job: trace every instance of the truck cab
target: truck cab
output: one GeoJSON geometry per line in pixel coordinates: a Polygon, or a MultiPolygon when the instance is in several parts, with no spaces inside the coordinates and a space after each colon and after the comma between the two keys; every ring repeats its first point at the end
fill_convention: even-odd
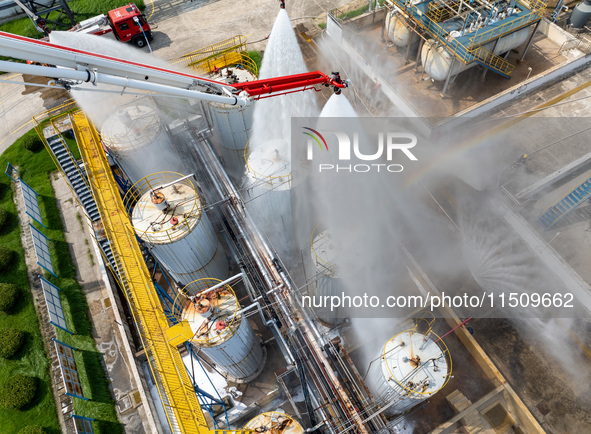
{"type": "Polygon", "coordinates": [[[140,11],[135,4],[131,4],[109,11],[108,18],[114,34],[117,39],[122,42],[131,42],[138,47],[143,47],[147,44],[146,37],[150,42],[152,39],[151,29],[145,17],[140,11]]]}

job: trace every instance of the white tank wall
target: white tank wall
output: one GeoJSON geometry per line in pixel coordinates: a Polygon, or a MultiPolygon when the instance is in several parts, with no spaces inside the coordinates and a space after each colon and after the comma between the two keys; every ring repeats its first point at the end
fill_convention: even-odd
{"type": "Polygon", "coordinates": [[[289,236],[291,217],[291,190],[269,190],[268,185],[255,185],[249,189],[245,196],[248,201],[247,206],[255,215],[268,216],[274,219],[278,222],[281,222],[281,226],[283,230],[287,231],[285,235],[289,236]]]}
{"type": "MultiPolygon", "coordinates": [[[[425,71],[430,77],[436,81],[442,81],[446,79],[450,70],[454,56],[447,51],[444,46],[439,45],[433,40],[428,40],[423,45],[421,52],[421,61],[425,71]]],[[[497,44],[494,53],[498,55],[520,46],[526,41],[530,31],[528,27],[501,38],[497,44]]],[[[454,65],[451,75],[452,77],[479,64],[475,62],[467,64],[457,60],[454,65]]],[[[484,46],[487,50],[491,51],[494,46],[494,41],[484,46]]]]}
{"type": "Polygon", "coordinates": [[[249,154],[245,184],[245,191],[243,198],[247,201],[246,205],[260,230],[264,232],[283,258],[288,259],[291,246],[291,220],[292,216],[291,201],[291,170],[290,157],[284,143],[279,143],[281,151],[278,156],[275,152],[274,140],[264,144],[263,151],[255,151],[249,154]]]}
{"type": "Polygon", "coordinates": [[[253,104],[244,107],[223,105],[215,103],[209,103],[210,112],[213,120],[213,127],[217,140],[218,145],[217,148],[229,175],[238,180],[243,176],[245,168],[244,150],[252,134],[252,120],[253,104]]]}
{"type": "Polygon", "coordinates": [[[410,37],[410,31],[408,28],[400,18],[398,13],[398,9],[395,10],[387,14],[385,20],[386,32],[389,38],[396,46],[401,47],[405,47],[408,45],[410,37]]]}
{"type": "Polygon", "coordinates": [[[229,265],[223,249],[218,241],[214,227],[203,209],[203,204],[193,183],[188,179],[175,183],[172,183],[183,176],[177,173],[165,172],[152,175],[135,184],[125,197],[125,204],[133,203],[132,224],[136,233],[155,257],[176,281],[186,285],[195,280],[203,278],[225,279],[229,273],[229,265]],[[151,194],[153,189],[157,189],[163,203],[153,201],[151,194]]]}
{"type": "Polygon", "coordinates": [[[103,124],[100,130],[103,141],[124,171],[134,183],[153,173],[165,171],[183,172],[182,163],[177,156],[177,152],[166,129],[162,125],[158,113],[154,108],[144,104],[140,104],[125,107],[112,114],[103,124]]]}
{"type": "MultiPolygon", "coordinates": [[[[336,296],[340,297],[345,290],[344,282],[338,275],[336,266],[334,262],[336,251],[326,244],[330,242],[329,234],[325,231],[315,236],[312,243],[311,252],[311,257],[316,277],[316,283],[311,288],[310,295],[323,300],[325,296],[336,296]]],[[[325,306],[320,308],[315,308],[315,312],[322,321],[333,325],[342,322],[345,317],[345,311],[341,308],[331,309],[325,306]]]]}
{"type": "Polygon", "coordinates": [[[215,235],[215,231],[207,216],[203,214],[199,223],[187,236],[172,243],[164,244],[152,244],[151,252],[172,276],[177,281],[184,285],[198,279],[207,278],[214,278],[223,279],[229,276],[229,266],[226,256],[215,235]]]}
{"type": "Polygon", "coordinates": [[[246,146],[251,135],[252,123],[252,115],[254,104],[246,106],[232,106],[215,103],[209,103],[210,111],[212,115],[214,126],[219,137],[223,147],[230,149],[243,151],[246,146]]]}
{"type": "Polygon", "coordinates": [[[200,347],[201,351],[224,372],[234,379],[240,381],[249,381],[260,372],[263,362],[263,352],[259,338],[255,336],[253,331],[248,321],[243,316],[234,335],[227,340],[215,346],[209,347],[200,347]]]}
{"type": "Polygon", "coordinates": [[[437,393],[447,383],[449,376],[447,358],[440,347],[430,338],[423,342],[425,335],[408,330],[399,334],[386,343],[379,356],[370,367],[367,383],[376,398],[381,398],[383,406],[389,406],[385,413],[390,416],[401,414],[437,393]],[[420,356],[419,368],[413,367],[410,358],[420,356]]]}

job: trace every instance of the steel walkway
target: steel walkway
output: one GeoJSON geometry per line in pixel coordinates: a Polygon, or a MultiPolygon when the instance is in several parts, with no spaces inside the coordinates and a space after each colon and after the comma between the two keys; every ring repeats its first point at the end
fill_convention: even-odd
{"type": "Polygon", "coordinates": [[[591,198],[591,177],[573,190],[564,198],[546,211],[537,221],[541,225],[547,230],[563,219],[588,199],[591,198]]]}
{"type": "MultiPolygon", "coordinates": [[[[85,168],[77,162],[59,130],[54,124],[52,119],[48,119],[57,135],[46,137],[44,136],[46,144],[56,165],[64,175],[69,185],[77,200],[84,210],[85,214],[93,224],[100,220],[100,215],[95,201],[89,189],[85,168]]],[[[95,237],[104,257],[112,270],[116,271],[116,266],[108,239],[95,237]]]]}
{"type": "Polygon", "coordinates": [[[450,37],[449,33],[436,20],[446,18],[436,12],[440,2],[432,1],[425,11],[421,9],[424,2],[416,3],[405,0],[393,0],[394,4],[402,11],[406,13],[413,22],[424,29],[441,44],[445,46],[457,59],[465,64],[475,62],[505,77],[509,78],[515,67],[504,59],[485,49],[484,45],[499,38],[536,23],[541,20],[545,5],[541,0],[530,0],[527,6],[529,12],[513,19],[508,19],[502,24],[488,27],[485,31],[477,32],[466,41],[461,42],[456,38],[450,37]]]}
{"type": "Polygon", "coordinates": [[[119,276],[135,320],[138,326],[146,354],[173,433],[201,434],[210,432],[177,347],[168,344],[166,332],[170,327],[161,305],[157,292],[153,285],[130,222],[125,210],[103,150],[97,131],[89,122],[83,112],[79,111],[72,114],[73,126],[88,173],[88,180],[95,197],[107,236],[111,244],[119,276]]]}

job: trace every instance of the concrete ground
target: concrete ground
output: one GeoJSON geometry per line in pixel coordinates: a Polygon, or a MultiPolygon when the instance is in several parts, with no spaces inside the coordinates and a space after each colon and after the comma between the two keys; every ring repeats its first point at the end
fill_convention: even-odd
{"type": "MultiPolygon", "coordinates": [[[[236,35],[245,35],[249,42],[249,49],[263,50],[279,10],[279,2],[275,0],[245,0],[238,3],[232,0],[197,0],[193,1],[181,0],[154,0],[152,5],[150,1],[146,2],[146,17],[156,26],[152,48],[157,55],[165,59],[172,59],[236,35]]],[[[286,9],[293,23],[305,23],[331,9],[350,3],[350,0],[317,0],[291,1],[287,0],[286,9]]]]}
{"type": "MultiPolygon", "coordinates": [[[[543,338],[527,335],[520,325],[505,319],[476,319],[471,323],[475,330],[475,337],[480,343],[521,397],[547,432],[556,434],[569,433],[585,433],[591,431],[591,416],[589,412],[591,405],[591,387],[588,380],[591,374],[591,366],[588,359],[579,352],[565,353],[559,346],[549,345],[543,338]]],[[[569,335],[565,332],[561,339],[572,344],[569,335]]],[[[578,330],[578,332],[589,333],[587,324],[587,331],[578,330]]]]}
{"type": "Polygon", "coordinates": [[[61,175],[52,180],[58,205],[61,211],[65,235],[73,261],[78,273],[77,278],[87,296],[93,324],[93,335],[98,350],[102,353],[110,381],[119,419],[127,433],[141,434],[151,431],[134,372],[135,360],[128,357],[123,340],[128,338],[121,336],[120,328],[114,325],[118,322],[108,292],[105,281],[106,276],[101,268],[98,250],[94,248],[93,240],[89,232],[84,215],[76,201],[72,199],[72,192],[61,175]]]}
{"type": "MultiPolygon", "coordinates": [[[[68,98],[68,93],[62,89],[52,89],[0,82],[0,154],[11,145],[25,132],[34,127],[32,116],[58,105],[68,98]]],[[[46,84],[48,79],[41,77],[24,76],[20,74],[5,74],[0,76],[0,80],[13,81],[18,83],[33,82],[39,84],[46,84]]]]}

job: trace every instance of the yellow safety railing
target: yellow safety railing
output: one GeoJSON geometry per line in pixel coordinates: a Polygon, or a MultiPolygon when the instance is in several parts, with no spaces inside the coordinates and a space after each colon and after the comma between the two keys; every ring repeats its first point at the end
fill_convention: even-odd
{"type": "Polygon", "coordinates": [[[466,64],[476,61],[482,63],[503,74],[510,75],[514,68],[510,63],[492,53],[489,53],[480,47],[487,42],[495,40],[515,31],[533,24],[541,19],[546,4],[540,0],[532,0],[528,3],[521,3],[531,11],[517,19],[508,21],[500,26],[491,27],[482,32],[477,31],[469,40],[467,46],[450,36],[449,32],[439,25],[433,17],[429,15],[432,10],[433,14],[439,5],[436,1],[431,10],[431,3],[426,18],[418,5],[406,0],[394,0],[394,2],[406,11],[414,22],[424,29],[442,44],[446,46],[455,57],[466,64]]]}
{"type": "Polygon", "coordinates": [[[497,55],[481,46],[474,51],[474,55],[477,61],[486,64],[490,68],[498,72],[500,72],[506,75],[511,75],[515,67],[515,66],[503,58],[497,55]]]}
{"type": "MultiPolygon", "coordinates": [[[[472,47],[482,44],[491,40],[499,38],[523,27],[526,27],[537,21],[541,18],[542,9],[540,10],[533,10],[529,13],[515,20],[511,20],[506,22],[500,26],[491,27],[487,30],[482,32],[477,31],[475,35],[470,38],[469,46],[472,47]]],[[[537,2],[540,3],[545,6],[542,2],[537,2]]]]}
{"type": "MultiPolygon", "coordinates": [[[[123,207],[123,203],[102,147],[98,133],[83,113],[77,107],[74,100],[68,100],[63,104],[33,116],[38,134],[43,135],[42,129],[51,123],[53,128],[58,129],[53,123],[57,118],[70,115],[82,157],[86,166],[88,177],[88,182],[98,207],[106,234],[110,242],[117,268],[114,272],[118,274],[140,334],[149,363],[173,433],[222,434],[255,434],[257,430],[247,429],[210,429],[199,404],[197,397],[178,349],[168,343],[166,332],[170,327],[140,251],[131,224],[123,207]]],[[[54,159],[57,168],[60,164],[54,159]]]]}
{"type": "Polygon", "coordinates": [[[443,2],[437,1],[431,1],[428,6],[428,15],[433,21],[437,22],[441,22],[446,20],[452,17],[454,10],[457,14],[457,8],[455,4],[447,5],[443,2]]]}
{"type": "Polygon", "coordinates": [[[48,120],[57,117],[65,115],[67,112],[76,110],[76,105],[74,99],[68,99],[62,104],[55,107],[51,108],[32,117],[35,122],[37,126],[41,126],[45,124],[48,120]]]}
{"type": "Polygon", "coordinates": [[[243,65],[243,67],[251,72],[256,76],[258,75],[258,69],[256,63],[247,55],[247,45],[246,36],[238,35],[209,46],[186,54],[174,60],[172,64],[181,64],[201,72],[210,73],[216,69],[220,69],[234,65],[243,65]]]}
{"type": "Polygon", "coordinates": [[[202,412],[192,385],[178,349],[169,344],[166,332],[170,327],[138,245],[131,225],[102,147],[98,133],[82,111],[72,114],[73,125],[83,159],[87,168],[88,179],[98,206],[105,231],[110,243],[116,262],[120,279],[123,286],[141,335],[142,342],[163,403],[169,423],[174,433],[201,434],[210,432],[207,422],[202,412]]]}

